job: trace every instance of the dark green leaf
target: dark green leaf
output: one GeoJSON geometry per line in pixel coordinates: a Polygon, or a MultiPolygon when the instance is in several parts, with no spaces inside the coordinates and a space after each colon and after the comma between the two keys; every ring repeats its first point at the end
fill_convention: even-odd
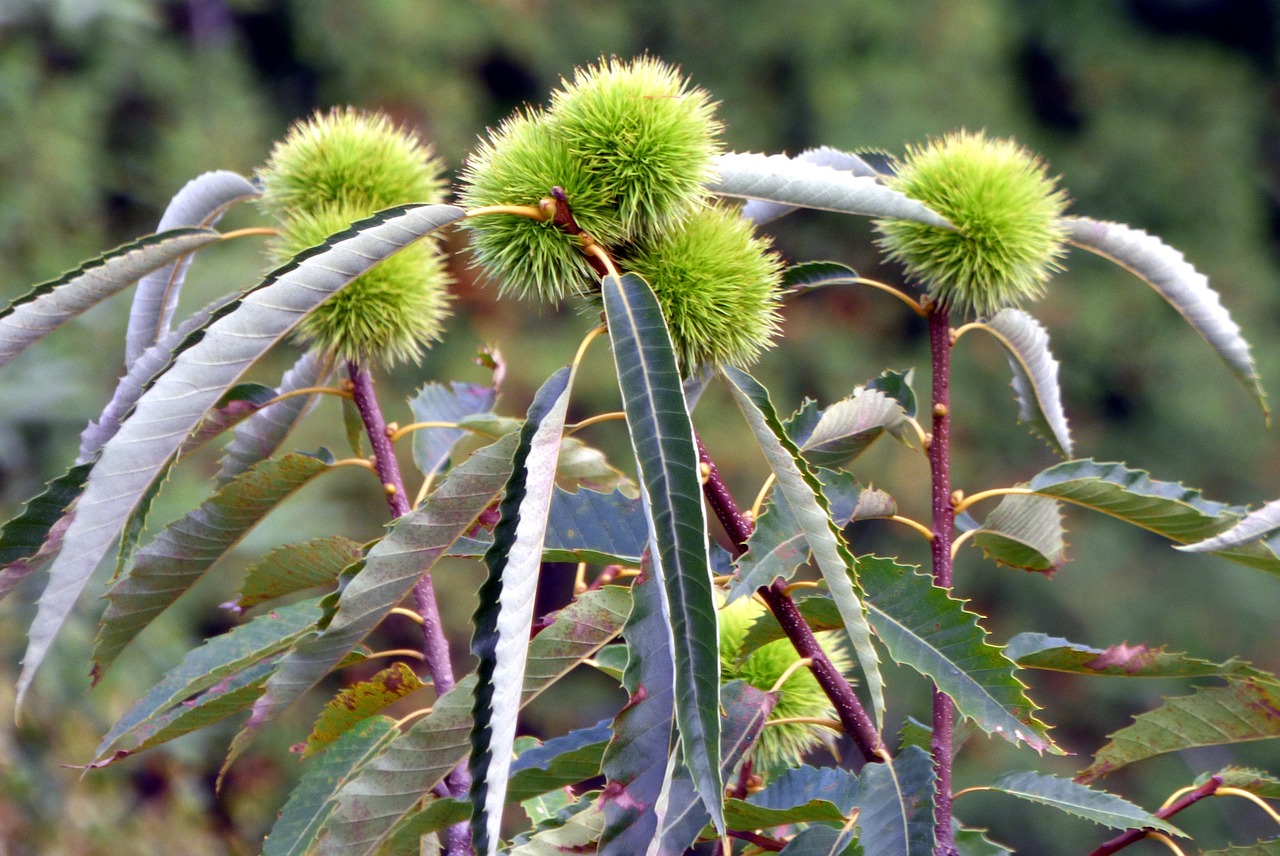
{"type": "Polygon", "coordinates": [[[1028,771],[1009,774],[1001,777],[992,785],[992,789],[1022,799],[1050,806],[1072,815],[1115,829],[1151,828],[1182,837],[1182,832],[1167,822],[1122,798],[1106,792],[1090,788],[1074,781],[1028,771]]]}
{"type": "Polygon", "coordinates": [[[248,568],[234,607],[243,611],[276,598],[314,587],[335,586],[342,570],[362,558],[363,550],[361,545],[340,536],[329,536],[286,545],[272,550],[261,560],[248,568]]]}
{"type": "Polygon", "coordinates": [[[859,843],[867,853],[877,856],[932,856],[935,844],[934,816],[935,779],[932,760],[928,753],[916,747],[908,747],[887,763],[866,764],[859,775],[855,806],[858,810],[859,843]]]}
{"type": "Polygon", "coordinates": [[[821,801],[835,807],[842,816],[847,816],[855,804],[858,791],[858,779],[856,774],[839,768],[802,766],[789,769],[769,782],[764,789],[748,797],[747,803],[774,811],[784,811],[816,801],[821,801]]]}
{"type": "Polygon", "coordinates": [[[784,270],[781,286],[784,291],[794,294],[800,294],[820,288],[836,285],[855,284],[860,277],[855,270],[841,263],[821,261],[797,263],[784,270]]]}
{"type": "MultiPolygon", "coordinates": [[[[1226,767],[1215,774],[1222,777],[1221,787],[1231,787],[1247,791],[1265,799],[1280,800],[1280,780],[1273,775],[1259,770],[1236,767],[1226,767]]],[[[1195,780],[1196,786],[1205,783],[1213,774],[1205,773],[1195,780]]]]}
{"type": "Polygon", "coordinates": [[[274,397],[290,396],[256,412],[236,428],[230,441],[224,451],[218,476],[219,483],[225,483],[275,452],[300,418],[305,415],[316,400],[315,395],[290,395],[299,390],[312,388],[323,384],[331,371],[331,363],[314,352],[307,352],[284,375],[274,391],[274,397]]]}
{"type": "MultiPolygon", "coordinates": [[[[495,372],[495,382],[493,386],[454,382],[447,385],[433,382],[423,386],[408,402],[415,422],[452,423],[473,415],[491,412],[497,400],[497,384],[499,372],[495,372]]],[[[424,477],[441,471],[449,459],[449,449],[467,432],[460,428],[429,427],[417,430],[413,435],[412,453],[415,464],[424,477]]]]}
{"type": "Polygon", "coordinates": [[[93,464],[89,463],[74,466],[61,476],[51,481],[43,492],[29,501],[21,514],[6,523],[0,533],[0,599],[15,588],[33,571],[47,562],[61,544],[61,531],[68,523],[59,524],[66,516],[67,509],[79,496],[93,464]]]}
{"type": "Polygon", "coordinates": [[[1275,677],[1239,659],[1233,658],[1221,664],[1190,657],[1186,654],[1166,652],[1163,648],[1123,643],[1103,650],[1036,633],[1023,633],[1011,638],[1003,653],[1022,667],[1087,675],[1130,677],[1184,678],[1195,677],[1236,677],[1275,681],[1275,677]]]}
{"type": "Polygon", "coordinates": [[[1048,497],[1016,494],[1003,496],[1000,502],[988,515],[973,537],[974,543],[982,549],[988,558],[1006,566],[1036,572],[1052,574],[1066,561],[1064,531],[1058,502],[1048,497]]]}
{"type": "Polygon", "coordinates": [[[603,720],[593,726],[575,730],[520,753],[512,763],[508,795],[508,802],[523,802],[535,796],[584,781],[600,774],[602,760],[613,733],[610,721],[603,720]]]}

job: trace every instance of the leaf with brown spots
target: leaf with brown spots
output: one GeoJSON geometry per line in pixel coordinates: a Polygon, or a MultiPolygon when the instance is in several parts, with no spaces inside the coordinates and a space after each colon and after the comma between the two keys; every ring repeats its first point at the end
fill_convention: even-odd
{"type": "Polygon", "coordinates": [[[357,683],[338,692],[321,713],[311,733],[305,742],[294,747],[305,759],[332,743],[361,721],[382,710],[394,702],[426,686],[407,664],[399,662],[378,673],[368,680],[357,683]]]}

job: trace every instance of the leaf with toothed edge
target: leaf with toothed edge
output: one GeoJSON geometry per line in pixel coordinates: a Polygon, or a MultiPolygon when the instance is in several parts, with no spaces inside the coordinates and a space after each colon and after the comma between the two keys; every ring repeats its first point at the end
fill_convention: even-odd
{"type": "MultiPolygon", "coordinates": [[[[455,422],[467,417],[491,412],[497,400],[497,377],[502,373],[499,368],[495,373],[495,386],[456,382],[445,384],[433,382],[424,385],[408,402],[416,422],[446,423],[455,422]]],[[[419,471],[425,476],[439,472],[449,459],[449,452],[454,443],[466,433],[463,428],[429,427],[414,431],[412,442],[413,459],[419,471]]]]}
{"type": "Polygon", "coordinates": [[[273,550],[246,569],[238,599],[225,607],[243,611],[277,598],[310,588],[335,585],[343,569],[360,560],[363,554],[363,546],[342,536],[327,536],[284,545],[273,550]]]}
{"type": "Polygon", "coordinates": [[[790,507],[838,607],[861,667],[878,727],[883,726],[884,706],[884,682],[879,669],[879,659],[873,644],[865,606],[861,603],[853,577],[855,563],[832,516],[820,482],[780,422],[764,387],[747,373],[727,367],[721,370],[729,383],[735,400],[746,419],[777,480],[777,495],[774,501],[784,500],[790,507]]]}
{"type": "Polygon", "coordinates": [[[473,620],[472,653],[477,659],[471,742],[471,789],[473,842],[477,852],[495,855],[501,843],[501,823],[515,738],[522,683],[544,542],[573,375],[568,366],[552,375],[541,387],[530,406],[513,456],[512,471],[504,490],[493,542],[483,558],[488,571],[473,620]]]}
{"type": "Polygon", "coordinates": [[[1066,229],[1067,239],[1071,244],[1113,261],[1145,281],[1173,306],[1206,341],[1252,394],[1269,422],[1269,414],[1259,376],[1248,343],[1204,275],[1195,269],[1181,253],[1146,232],[1122,224],[1081,217],[1063,217],[1058,222],[1066,229]]]}
{"type": "Polygon", "coordinates": [[[991,319],[977,323],[978,327],[988,332],[1004,346],[1013,377],[1012,382],[1019,403],[1018,421],[1027,424],[1063,458],[1071,458],[1072,442],[1062,405],[1058,376],[1059,364],[1049,350],[1048,334],[1035,318],[1022,310],[1007,308],[995,314],[991,319]]]}
{"type": "Polygon", "coordinates": [[[1280,500],[1276,500],[1248,513],[1237,523],[1229,529],[1215,536],[1192,544],[1180,545],[1174,548],[1187,552],[1213,552],[1242,546],[1270,535],[1280,528],[1280,500]]]}
{"type": "Polygon", "coordinates": [[[93,464],[89,463],[74,466],[61,476],[49,482],[45,490],[28,502],[22,513],[5,524],[0,531],[0,599],[17,587],[30,574],[47,563],[60,544],[62,531],[67,523],[68,509],[80,495],[93,464]]]}
{"type": "Polygon", "coordinates": [[[1033,772],[1021,772],[1004,775],[991,785],[991,790],[1033,802],[1053,807],[1072,815],[1115,829],[1130,829],[1153,828],[1168,834],[1185,837],[1184,833],[1171,824],[1118,796],[1088,787],[1078,782],[1033,772]]]}
{"type": "Polygon", "coordinates": [[[1033,495],[1011,494],[1002,497],[1000,502],[987,516],[973,535],[974,544],[982,549],[988,558],[1006,566],[1035,572],[1051,574],[1064,564],[1066,547],[1059,503],[1051,498],[1033,495]]]}
{"type": "MultiPolygon", "coordinates": [[[[856,154],[823,146],[801,152],[794,160],[800,162],[829,167],[858,176],[876,177],[878,173],[873,167],[856,154]]],[[[743,206],[742,216],[758,225],[766,223],[791,213],[798,209],[794,206],[752,199],[743,206]]]]}
{"type": "MultiPolygon", "coordinates": [[[[125,365],[127,369],[170,328],[191,257],[187,255],[139,279],[131,307],[126,339],[125,365]]],[[[185,184],[169,203],[155,231],[159,233],[179,227],[211,227],[216,225],[223,212],[234,203],[258,196],[260,192],[250,180],[234,172],[220,170],[201,174],[185,184]]]]}
{"type": "Polygon", "coordinates": [[[292,330],[312,308],[389,255],[465,215],[461,209],[445,205],[420,205],[391,209],[356,224],[276,271],[261,285],[230,306],[207,329],[193,333],[173,364],[139,400],[135,411],[103,449],[63,539],[63,549],[50,567],[50,579],[30,628],[28,644],[16,690],[17,704],[20,708],[35,674],[95,568],[200,419],[263,353],[292,330]]]}
{"type": "Polygon", "coordinates": [[[651,560],[664,589],[675,658],[676,719],[683,757],[717,828],[723,829],[723,783],[718,755],[720,748],[720,672],[718,619],[711,576],[706,514],[702,496],[698,452],[669,333],[655,294],[642,278],[629,273],[621,277],[607,276],[601,280],[604,307],[631,441],[642,488],[642,501],[650,522],[651,560]]]}
{"type": "Polygon", "coordinates": [[[221,234],[211,229],[180,228],[145,237],[117,248],[55,279],[38,285],[0,311],[0,366],[5,365],[29,346],[97,303],[131,285],[141,277],[203,247],[222,240],[221,234]]]}
{"type": "Polygon", "coordinates": [[[1025,668],[1098,676],[1175,678],[1205,677],[1250,678],[1265,682],[1278,682],[1275,676],[1237,658],[1218,663],[1166,651],[1161,647],[1123,643],[1104,649],[1074,643],[1062,638],[1038,633],[1020,633],[1010,639],[1004,650],[1005,655],[1025,668]]]}
{"type": "Polygon", "coordinates": [[[867,764],[859,774],[854,806],[858,811],[859,843],[867,854],[879,856],[932,856],[936,844],[933,813],[936,785],[932,758],[918,747],[907,747],[888,763],[867,764]]]}

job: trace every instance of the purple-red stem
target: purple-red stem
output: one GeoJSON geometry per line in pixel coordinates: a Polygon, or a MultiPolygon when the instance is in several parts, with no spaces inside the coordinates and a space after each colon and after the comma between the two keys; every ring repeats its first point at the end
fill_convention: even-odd
{"type": "MultiPolygon", "coordinates": [[[[375,391],[370,373],[356,361],[349,361],[347,365],[354,403],[362,419],[373,453],[375,470],[383,486],[388,507],[394,520],[411,511],[399,465],[375,391]]],[[[455,681],[448,644],[435,595],[431,576],[427,573],[415,586],[414,593],[418,613],[422,620],[424,661],[438,698],[454,688],[455,681]]],[[[449,828],[447,853],[462,854],[470,851],[470,831],[466,822],[449,828]]],[[[463,764],[451,772],[445,780],[453,797],[465,798],[470,789],[470,775],[463,764]]]]}
{"type": "MultiPolygon", "coordinates": [[[[818,642],[781,581],[775,580],[770,586],[761,587],[758,591],[799,654],[811,660],[811,671],[833,705],[844,730],[853,740],[867,762],[884,761],[884,748],[874,724],[848,682],[834,666],[818,642]]],[[[707,467],[708,476],[704,484],[704,495],[734,544],[736,555],[742,555],[754,525],[741,513],[699,438],[697,442],[701,462],[707,467]]]]}
{"type": "MultiPolygon", "coordinates": [[[[954,536],[954,513],[950,475],[950,372],[952,343],[948,312],[944,306],[933,305],[928,316],[932,371],[932,432],[928,450],[932,485],[931,505],[933,538],[931,545],[935,585],[949,589],[952,585],[952,564],[951,549],[954,536]]],[[[935,687],[932,692],[933,709],[931,747],[935,767],[937,793],[935,806],[936,856],[956,856],[952,824],[952,780],[953,706],[950,698],[935,687]]]]}
{"type": "MultiPolygon", "coordinates": [[[[1223,776],[1215,775],[1202,785],[1186,794],[1168,806],[1155,812],[1156,817],[1166,820],[1193,804],[1216,793],[1223,782],[1223,776]]],[[[1148,829],[1130,829],[1110,840],[1091,852],[1090,856],[1109,856],[1144,838],[1148,829]]]]}

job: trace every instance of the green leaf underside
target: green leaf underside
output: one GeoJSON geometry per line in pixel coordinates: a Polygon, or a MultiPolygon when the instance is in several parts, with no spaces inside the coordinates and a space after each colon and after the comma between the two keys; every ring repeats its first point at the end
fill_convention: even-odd
{"type": "MultiPolygon", "coordinates": [[[[728,780],[747,754],[754,746],[776,702],[776,697],[740,681],[734,681],[724,685],[722,697],[725,712],[720,755],[722,761],[721,774],[728,780]]],[[[661,844],[660,853],[683,853],[713,821],[697,796],[687,767],[679,764],[663,796],[659,811],[666,810],[659,833],[661,844]]]]}
{"type": "Polygon", "coordinates": [[[264,558],[247,569],[235,607],[243,611],[277,598],[312,588],[335,585],[342,570],[360,559],[363,554],[363,546],[342,536],[327,536],[281,546],[269,552],[264,558]]]}
{"type": "Polygon", "coordinates": [[[763,386],[747,374],[731,367],[722,370],[730,384],[735,400],[752,430],[777,480],[774,503],[786,502],[801,531],[838,608],[860,664],[878,726],[882,726],[884,713],[884,684],[864,605],[860,602],[852,577],[855,564],[832,517],[821,483],[786,433],[763,386]]]}
{"type": "Polygon", "coordinates": [[[836,285],[854,284],[859,278],[858,273],[852,268],[840,263],[825,261],[812,261],[792,265],[783,271],[781,286],[784,291],[796,294],[801,294],[821,288],[836,285]]]}
{"type": "Polygon", "coordinates": [[[479,592],[479,601],[473,620],[472,652],[478,661],[471,744],[473,842],[478,852],[494,855],[502,841],[500,828],[520,704],[521,689],[547,522],[571,388],[572,372],[567,366],[554,374],[540,388],[529,408],[513,457],[513,469],[504,489],[492,545],[484,556],[488,574],[479,592]]]}
{"type": "MultiPolygon", "coordinates": [[[[1200,492],[1175,483],[1155,480],[1143,471],[1130,469],[1121,463],[1108,463],[1082,459],[1062,463],[1041,472],[1027,486],[1037,494],[1058,498],[1113,516],[1179,543],[1201,541],[1234,525],[1244,513],[1244,508],[1205,499],[1200,492]]],[[[1266,543],[1255,542],[1212,554],[1275,574],[1280,574],[1280,559],[1266,543]]]]}
{"type": "MultiPolygon", "coordinates": [[[[327,833],[316,852],[321,856],[361,856],[372,852],[382,843],[398,821],[452,769],[468,755],[474,676],[468,676],[433,705],[432,712],[391,743],[337,794],[337,808],[324,825],[327,833]]],[[[522,705],[527,703],[613,638],[621,630],[631,601],[627,589],[610,586],[583,595],[557,615],[555,622],[530,641],[522,705]]]]}
{"type": "Polygon", "coordinates": [[[1132,724],[1110,735],[1109,742],[1096,753],[1092,764],[1077,777],[1078,781],[1090,782],[1128,764],[1166,753],[1199,746],[1231,744],[1280,737],[1280,686],[1254,681],[1233,679],[1224,686],[1198,688],[1194,695],[1166,699],[1160,707],[1137,716],[1132,724]]]}
{"type": "Polygon", "coordinates": [[[932,856],[935,844],[933,809],[935,782],[932,760],[928,754],[916,747],[908,747],[888,763],[866,765],[859,775],[855,806],[859,811],[858,823],[859,829],[858,840],[865,853],[879,856],[932,856]]]}
{"type": "Polygon", "coordinates": [[[5,365],[30,345],[97,303],[131,285],[144,275],[203,247],[221,240],[221,235],[215,230],[180,228],[145,237],[117,248],[55,279],[38,285],[0,311],[0,366],[5,365]]]}
{"type": "Polygon", "coordinates": [[[986,838],[986,829],[974,829],[958,828],[955,832],[955,843],[960,856],[1014,856],[1013,851],[986,838]]]}
{"type": "MultiPolygon", "coordinates": [[[[254,413],[236,427],[222,455],[218,477],[219,484],[225,483],[276,452],[296,423],[313,405],[318,397],[311,395],[293,395],[254,413]]],[[[331,370],[331,364],[316,352],[306,352],[283,376],[272,394],[277,397],[324,384],[331,370]]]]}
{"type": "Polygon", "coordinates": [[[1174,548],[1188,552],[1213,552],[1241,546],[1269,535],[1280,527],[1280,500],[1267,503],[1262,507],[1251,512],[1229,529],[1215,536],[1193,544],[1184,545],[1174,548]]]}
{"type": "Polygon", "coordinates": [[[263,846],[262,856],[303,856],[311,851],[323,824],[336,806],[335,793],[372,758],[400,734],[392,719],[382,716],[374,716],[366,719],[344,734],[323,753],[312,761],[280,813],[263,846]]]}
{"type": "Polygon", "coordinates": [[[868,176],[856,176],[849,172],[790,158],[784,155],[768,155],[749,153],[727,153],[717,158],[718,180],[708,185],[712,193],[731,197],[771,201],[793,206],[882,218],[910,220],[945,229],[953,228],[949,222],[918,202],[868,176]]]}
{"type": "Polygon", "coordinates": [[[178,454],[182,457],[217,436],[249,417],[274,397],[275,393],[272,388],[256,383],[241,383],[232,387],[202,419],[193,433],[187,438],[178,454]]]}
{"type": "Polygon", "coordinates": [[[205,503],[167,527],[157,538],[138,553],[132,567],[116,581],[107,594],[108,603],[94,647],[95,675],[110,666],[120,652],[150,623],[200,579],[203,574],[286,497],[331,467],[331,461],[297,453],[264,462],[226,485],[205,503]]]}
{"type": "Polygon", "coordinates": [[[1027,424],[1056,452],[1064,458],[1071,458],[1072,444],[1069,428],[1062,405],[1058,377],[1059,363],[1050,352],[1048,334],[1035,318],[1020,309],[1005,308],[979,326],[993,335],[1005,348],[1013,376],[1012,383],[1019,404],[1018,421],[1027,424]]]}
{"type": "MultiPolygon", "coordinates": [[[[453,382],[447,385],[433,382],[423,386],[408,402],[415,421],[439,423],[456,422],[466,417],[491,412],[497,400],[497,387],[467,383],[453,382]]],[[[433,428],[418,429],[413,435],[412,454],[416,466],[424,476],[439,472],[448,461],[450,448],[467,432],[460,428],[433,428]]]]}
{"type": "Polygon", "coordinates": [[[632,588],[633,606],[623,633],[629,657],[622,677],[629,700],[613,721],[613,735],[601,765],[607,784],[600,800],[606,821],[599,851],[602,856],[625,856],[643,852],[658,833],[657,806],[665,789],[670,786],[671,766],[667,763],[674,744],[674,663],[670,634],[662,608],[661,582],[654,577],[648,562],[632,588]]]}
{"type": "Polygon", "coordinates": [[[6,523],[0,534],[0,599],[15,588],[32,572],[47,560],[46,543],[55,549],[60,540],[54,530],[65,517],[67,508],[79,497],[93,464],[89,463],[71,467],[66,473],[49,482],[45,490],[29,501],[21,513],[6,523]]]}
{"type": "Polygon", "coordinates": [[[1221,663],[1194,658],[1182,653],[1166,652],[1163,648],[1123,643],[1102,649],[1082,645],[1060,638],[1037,633],[1021,633],[1010,639],[1004,650],[1005,655],[1024,668],[1099,676],[1169,678],[1213,677],[1232,678],[1252,678],[1264,681],[1276,681],[1274,676],[1236,657],[1221,663]]]}
{"type": "Polygon", "coordinates": [[[562,856],[567,853],[588,853],[602,833],[604,820],[602,813],[589,796],[583,796],[575,806],[576,810],[568,817],[547,828],[541,829],[509,851],[510,856],[562,856]]]}
{"type": "MultiPolygon", "coordinates": [[[[859,176],[875,176],[879,174],[875,168],[856,153],[844,151],[825,146],[821,146],[801,151],[794,159],[800,162],[829,167],[859,176]]],[[[794,212],[798,207],[755,199],[746,202],[742,209],[742,216],[754,222],[757,226],[794,212]]]]}
{"type": "Polygon", "coordinates": [[[1125,799],[1106,792],[1093,789],[1074,781],[1032,772],[1019,772],[1002,776],[991,786],[993,790],[1022,799],[1056,808],[1066,813],[1115,829],[1153,828],[1172,835],[1186,837],[1174,826],[1125,799]]]}
{"type": "Polygon", "coordinates": [[[651,528],[653,566],[663,584],[676,661],[675,680],[676,718],[683,758],[692,771],[699,795],[705,802],[718,829],[723,829],[723,785],[720,762],[720,673],[718,621],[713,590],[697,448],[671,341],[659,304],[647,282],[630,273],[620,278],[609,275],[601,280],[602,294],[627,423],[651,528]]]}
{"type": "Polygon", "coordinates": [[[271,611],[210,640],[187,654],[179,665],[172,669],[112,727],[97,749],[95,761],[101,761],[116,751],[135,751],[151,734],[147,728],[157,717],[196,694],[234,676],[241,671],[276,655],[285,650],[313,628],[321,613],[318,599],[312,599],[271,611]]]}
{"type": "Polygon", "coordinates": [[[888,559],[867,556],[858,558],[858,575],[863,587],[873,627],[895,661],[906,664],[932,679],[938,688],[950,696],[961,714],[975,721],[986,733],[997,734],[1013,743],[1022,742],[1039,751],[1058,751],[1047,735],[1045,725],[1034,718],[1035,706],[1025,694],[1025,685],[1016,677],[1016,666],[998,648],[986,642],[986,632],[979,624],[977,615],[964,609],[963,602],[952,598],[929,577],[888,559]]]}
{"type": "Polygon", "coordinates": [[[815,425],[806,435],[792,437],[808,461],[812,466],[833,468],[847,465],[859,456],[887,431],[900,435],[906,417],[899,402],[880,390],[861,386],[852,396],[836,402],[824,409],[815,425]]]}
{"type": "Polygon", "coordinates": [[[1188,263],[1182,254],[1146,232],[1121,224],[1080,217],[1063,217],[1059,222],[1067,230],[1067,239],[1074,245],[1115,262],[1148,283],[1185,318],[1195,331],[1200,334],[1252,394],[1266,416],[1268,411],[1262,386],[1249,346],[1205,276],[1188,263]]]}
{"type": "MultiPolygon", "coordinates": [[[[1248,791],[1265,799],[1280,800],[1280,780],[1270,774],[1254,769],[1235,767],[1227,767],[1217,772],[1222,778],[1222,787],[1231,787],[1248,791]]],[[[1207,773],[1196,778],[1195,785],[1205,784],[1211,774],[1207,773]]]]}
{"type": "Polygon", "coordinates": [[[170,368],[141,397],[133,414],[103,449],[64,537],[63,548],[50,570],[50,579],[30,628],[28,644],[15,694],[20,707],[35,673],[92,572],[201,418],[263,353],[292,330],[309,310],[393,252],[464,215],[460,208],[428,205],[392,209],[361,222],[278,270],[239,301],[229,305],[208,328],[193,335],[170,368]]]}
{"type": "Polygon", "coordinates": [[[973,537],[975,545],[983,549],[987,557],[1005,566],[1037,572],[1053,573],[1065,562],[1065,540],[1060,509],[1057,501],[1046,497],[1031,495],[1006,495],[988,515],[973,537]]]}
{"type": "MultiPolygon", "coordinates": [[[[360,568],[339,596],[335,614],[322,631],[301,641],[284,661],[256,706],[246,729],[254,729],[278,715],[326,675],[333,668],[406,597],[421,578],[498,495],[509,476],[516,436],[510,435],[481,450],[449,474],[419,508],[396,521],[383,539],[370,549],[360,568]]],[[[237,737],[237,742],[242,746],[246,738],[237,737]]],[[[232,757],[238,749],[233,743],[232,757]]]]}
{"type": "Polygon", "coordinates": [[[406,663],[398,662],[367,679],[343,688],[321,711],[305,743],[298,747],[303,758],[308,758],[322,751],[361,721],[377,713],[396,701],[426,686],[406,663]]]}

